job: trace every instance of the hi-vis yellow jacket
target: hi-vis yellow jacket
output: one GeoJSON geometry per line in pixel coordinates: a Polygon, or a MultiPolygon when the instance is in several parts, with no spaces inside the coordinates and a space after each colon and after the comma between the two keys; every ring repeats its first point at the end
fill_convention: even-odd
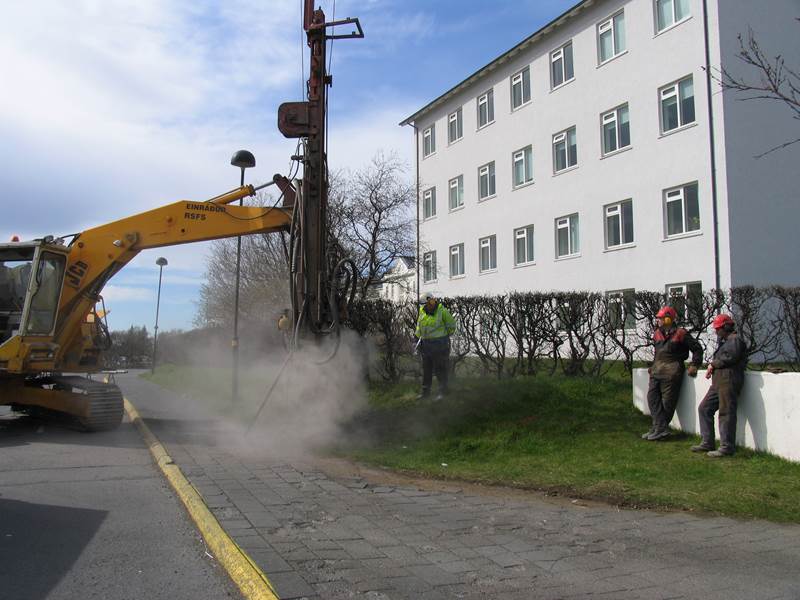
{"type": "Polygon", "coordinates": [[[415,335],[421,339],[436,339],[451,335],[456,331],[456,324],[454,319],[448,310],[439,302],[433,314],[429,314],[424,310],[424,305],[420,307],[415,335]]]}

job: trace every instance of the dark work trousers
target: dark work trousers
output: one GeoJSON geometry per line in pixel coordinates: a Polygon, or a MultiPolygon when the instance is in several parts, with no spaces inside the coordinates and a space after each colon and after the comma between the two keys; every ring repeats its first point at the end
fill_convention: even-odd
{"type": "Polygon", "coordinates": [[[674,416],[680,394],[685,369],[682,362],[656,362],[651,368],[647,397],[648,405],[651,414],[653,427],[657,431],[666,430],[674,416]]]}
{"type": "Polygon", "coordinates": [[[735,450],[738,399],[744,380],[743,374],[736,373],[731,369],[713,370],[712,377],[712,384],[698,408],[700,429],[703,445],[713,448],[715,446],[714,415],[718,410],[718,417],[720,437],[720,452],[732,454],[735,450]]]}
{"type": "Polygon", "coordinates": [[[449,363],[450,343],[449,336],[446,336],[438,338],[421,340],[419,348],[420,354],[422,358],[423,372],[422,391],[423,395],[430,394],[433,376],[435,372],[439,385],[440,393],[447,393],[448,389],[448,379],[449,363]]]}

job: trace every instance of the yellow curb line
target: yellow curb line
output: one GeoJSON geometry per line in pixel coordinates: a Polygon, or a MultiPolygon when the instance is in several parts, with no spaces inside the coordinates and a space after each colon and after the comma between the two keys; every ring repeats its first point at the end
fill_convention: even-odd
{"type": "Polygon", "coordinates": [[[162,445],[143,421],[135,407],[125,398],[124,407],[129,419],[138,429],[150,451],[154,460],[184,505],[213,555],[227,572],[247,600],[279,600],[268,578],[249,557],[226,533],[209,509],[200,495],[175,464],[162,445]]]}

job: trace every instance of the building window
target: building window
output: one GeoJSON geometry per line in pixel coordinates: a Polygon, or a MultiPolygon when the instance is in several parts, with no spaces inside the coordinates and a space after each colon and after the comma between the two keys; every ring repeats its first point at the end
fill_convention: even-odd
{"type": "Polygon", "coordinates": [[[629,112],[628,105],[626,104],[602,115],[601,119],[602,125],[603,155],[608,154],[630,145],[630,133],[629,112]]]}
{"type": "Polygon", "coordinates": [[[620,12],[600,23],[597,29],[599,62],[601,64],[620,54],[626,50],[626,38],[624,12],[620,12]]]}
{"type": "Polygon", "coordinates": [[[463,130],[462,109],[460,108],[448,116],[448,143],[452,143],[461,139],[463,135],[463,130]]]}
{"type": "Polygon", "coordinates": [[[667,285],[666,289],[669,305],[676,309],[678,316],[678,322],[688,321],[688,323],[698,329],[703,329],[704,325],[703,320],[703,294],[701,282],[687,282],[689,283],[671,284],[667,285]]]}
{"type": "Polygon", "coordinates": [[[533,181],[533,170],[532,147],[531,145],[512,153],[513,186],[518,187],[533,181]]]}
{"type": "Polygon", "coordinates": [[[423,282],[432,282],[436,280],[437,271],[436,262],[436,251],[431,251],[423,254],[423,282]]]}
{"type": "Polygon", "coordinates": [[[477,103],[477,112],[478,128],[486,126],[494,121],[493,90],[489,90],[478,98],[477,103]]]}
{"type": "Polygon", "coordinates": [[[556,254],[557,258],[567,257],[580,253],[579,227],[579,218],[578,214],[574,214],[556,219],[556,254]]]}
{"type": "Polygon", "coordinates": [[[551,53],[551,83],[553,89],[573,79],[574,77],[573,55],[572,48],[572,43],[571,41],[551,53]]]}
{"type": "Polygon", "coordinates": [[[485,272],[493,270],[497,268],[496,257],[496,236],[494,235],[479,239],[479,272],[485,272]]]}
{"type": "Polygon", "coordinates": [[[529,67],[525,67],[524,69],[512,76],[511,81],[512,110],[516,109],[529,102],[531,97],[530,94],[530,71],[529,67]]]}
{"type": "Polygon", "coordinates": [[[609,325],[616,330],[623,329],[636,329],[636,301],[634,289],[626,289],[607,292],[609,325]]]}
{"type": "Polygon", "coordinates": [[[514,230],[514,255],[515,265],[522,265],[534,262],[534,226],[530,225],[525,227],[514,230]]]}
{"type": "Polygon", "coordinates": [[[449,209],[454,210],[462,207],[464,203],[463,198],[464,194],[463,175],[459,175],[449,181],[449,209]]]}
{"type": "Polygon", "coordinates": [[[698,194],[698,183],[694,183],[664,191],[666,232],[667,237],[698,231],[700,227],[700,220],[698,194]]]}
{"type": "Polygon", "coordinates": [[[495,195],[495,165],[493,161],[485,165],[484,165],[479,168],[479,199],[482,200],[495,195]]]}
{"type": "Polygon", "coordinates": [[[621,202],[605,206],[605,230],[606,248],[608,249],[634,242],[633,212],[631,199],[621,202]]]}
{"type": "Polygon", "coordinates": [[[435,140],[435,127],[436,126],[432,125],[423,131],[423,157],[426,157],[434,153],[436,149],[435,140]]]}
{"type": "Polygon", "coordinates": [[[457,244],[450,247],[450,278],[464,275],[465,271],[465,266],[464,245],[462,242],[461,244],[457,244]]]}
{"type": "Polygon", "coordinates": [[[553,136],[554,172],[559,172],[571,167],[577,166],[577,155],[576,128],[573,127],[553,136]]]}
{"type": "Polygon", "coordinates": [[[689,0],[655,0],[657,28],[659,32],[689,17],[690,13],[689,6],[689,0]]]}
{"type": "Polygon", "coordinates": [[[689,76],[660,90],[661,122],[662,134],[695,122],[695,115],[693,84],[693,77],[689,76]]]}
{"type": "Polygon", "coordinates": [[[436,192],[435,187],[423,191],[423,218],[426,219],[430,218],[436,215],[436,192]]]}

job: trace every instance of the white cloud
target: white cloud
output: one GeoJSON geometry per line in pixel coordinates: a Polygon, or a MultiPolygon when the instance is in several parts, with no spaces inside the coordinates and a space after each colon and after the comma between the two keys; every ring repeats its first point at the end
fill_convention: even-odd
{"type": "Polygon", "coordinates": [[[125,302],[154,302],[156,299],[156,292],[149,288],[126,286],[122,286],[110,284],[103,289],[102,295],[106,303],[125,302]]]}

